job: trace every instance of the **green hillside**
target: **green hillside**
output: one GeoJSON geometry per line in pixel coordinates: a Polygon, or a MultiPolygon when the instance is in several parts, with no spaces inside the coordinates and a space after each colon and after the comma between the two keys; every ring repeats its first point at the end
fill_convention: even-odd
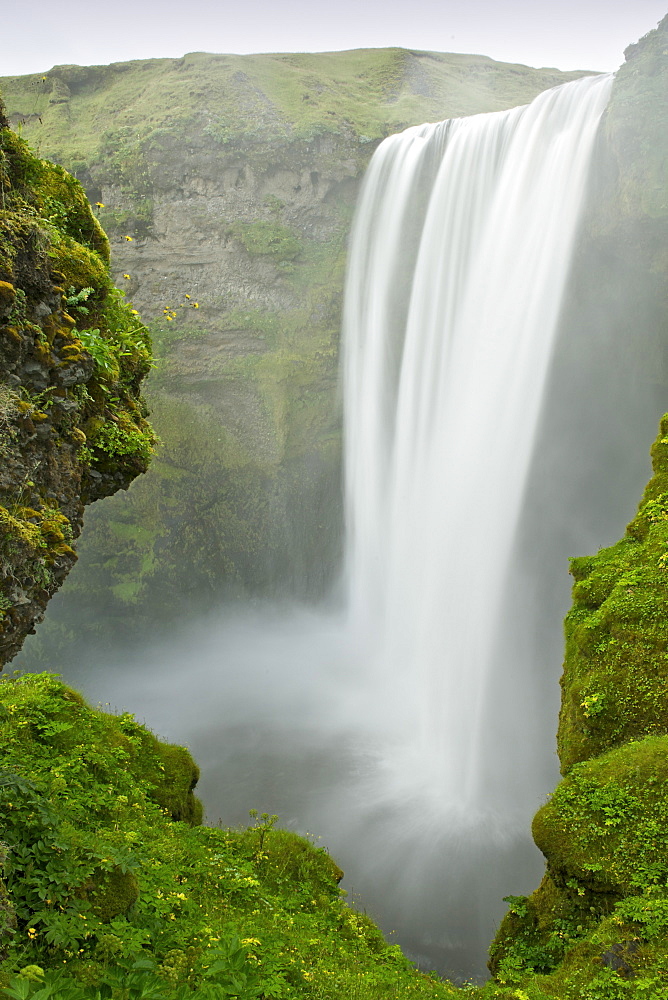
{"type": "Polygon", "coordinates": [[[120,63],[99,67],[57,66],[42,75],[0,78],[0,87],[11,115],[22,119],[25,136],[51,157],[72,166],[92,163],[115,132],[121,139],[127,129],[140,142],[178,136],[180,141],[201,132],[222,144],[307,139],[345,129],[367,139],[376,139],[414,123],[507,108],[524,103],[541,91],[583,74],[500,63],[482,56],[418,52],[397,48],[356,50],[321,54],[235,55],[188,54],[181,59],[161,59],[120,63]]]}

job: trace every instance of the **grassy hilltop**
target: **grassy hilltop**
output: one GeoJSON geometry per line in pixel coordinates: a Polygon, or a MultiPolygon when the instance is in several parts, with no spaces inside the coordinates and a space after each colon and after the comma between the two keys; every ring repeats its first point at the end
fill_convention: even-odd
{"type": "Polygon", "coordinates": [[[366,49],[318,54],[236,55],[189,54],[180,59],[157,59],[91,67],[57,66],[42,74],[0,78],[0,84],[11,115],[21,117],[26,137],[55,159],[73,168],[91,165],[103,151],[111,135],[132,129],[138,142],[172,135],[181,142],[202,132],[221,144],[310,140],[319,134],[349,132],[370,141],[417,123],[518,106],[544,90],[583,74],[500,63],[486,57],[393,49],[366,49]]]}

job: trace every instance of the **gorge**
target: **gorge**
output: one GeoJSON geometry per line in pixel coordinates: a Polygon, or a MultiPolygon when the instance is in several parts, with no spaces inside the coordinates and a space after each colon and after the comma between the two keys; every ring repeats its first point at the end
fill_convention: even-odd
{"type": "MultiPolygon", "coordinates": [[[[370,898],[372,912],[382,911],[384,894],[391,902],[383,919],[388,930],[396,929],[393,909],[399,900],[406,924],[400,930],[416,956],[430,954],[431,961],[464,975],[479,966],[469,953],[461,963],[462,937],[468,942],[478,939],[475,950],[484,947],[496,919],[490,908],[505,890],[494,882],[493,870],[505,878],[516,864],[525,868],[527,861],[515,859],[515,848],[520,841],[520,855],[527,851],[528,820],[543,794],[554,782],[548,752],[540,760],[538,753],[526,771],[522,771],[528,753],[535,753],[536,735],[549,731],[556,711],[555,692],[549,693],[550,678],[530,672],[537,662],[558,662],[558,626],[547,625],[542,611],[531,611],[551,586],[540,566],[546,553],[560,560],[575,549],[593,549],[620,533],[621,519],[630,513],[640,484],[646,477],[641,454],[655,424],[665,381],[657,361],[660,332],[654,319],[664,287],[659,269],[653,265],[664,246],[665,214],[656,211],[647,187],[642,187],[643,217],[635,231],[635,223],[625,221],[624,251],[605,279],[615,283],[631,258],[638,270],[631,275],[624,293],[625,305],[614,318],[605,309],[591,322],[600,302],[600,288],[587,294],[593,273],[609,269],[606,257],[596,247],[615,228],[617,203],[610,200],[622,177],[633,177],[637,185],[638,170],[653,170],[650,162],[621,169],[633,143],[629,143],[629,118],[620,152],[610,153],[620,129],[620,106],[625,102],[614,97],[603,131],[608,137],[602,150],[601,139],[596,153],[592,191],[576,251],[574,280],[570,281],[542,409],[537,396],[533,405],[538,429],[525,432],[538,442],[532,459],[528,449],[518,463],[531,469],[526,498],[516,497],[502,549],[505,546],[505,555],[490,556],[490,506],[503,505],[501,483],[509,460],[496,448],[497,436],[504,432],[498,417],[500,406],[489,387],[483,394],[489,413],[475,405],[471,416],[481,422],[475,447],[466,442],[465,457],[469,462],[455,523],[471,518],[482,530],[463,547],[456,563],[457,582],[470,581],[462,588],[465,603],[455,613],[456,620],[472,614],[474,642],[490,641],[476,631],[476,619],[483,618],[486,626],[496,618],[503,618],[509,631],[494,644],[519,673],[500,681],[491,678],[488,693],[494,710],[454,711],[446,727],[440,709],[448,713],[448,693],[427,696],[417,712],[422,714],[424,743],[432,748],[434,739],[442,743],[442,729],[448,737],[453,728],[476,747],[476,732],[483,732],[491,745],[513,745],[511,756],[487,756],[487,764],[474,768],[467,779],[464,766],[456,768],[461,784],[452,784],[450,799],[466,805],[465,813],[487,812],[486,826],[492,821],[503,832],[501,848],[507,852],[502,862],[495,844],[488,857],[484,844],[480,855],[467,859],[469,844],[457,855],[463,884],[452,893],[434,874],[444,855],[453,856],[453,809],[435,817],[432,808],[431,789],[447,780],[441,772],[423,774],[424,767],[409,755],[402,762],[398,782],[386,730],[396,730],[411,716],[412,689],[401,686],[402,662],[405,660],[403,614],[407,622],[420,619],[425,600],[401,590],[406,573],[406,563],[379,573],[382,587],[389,586],[384,613],[392,628],[398,630],[389,642],[391,655],[398,659],[389,696],[379,694],[387,678],[359,676],[369,663],[368,655],[351,652],[351,645],[342,634],[336,610],[323,614],[312,608],[286,609],[285,605],[267,615],[257,608],[241,609],[237,603],[222,610],[223,626],[196,617],[181,636],[172,634],[164,645],[155,640],[148,652],[145,647],[125,648],[109,655],[95,650],[96,672],[92,677],[90,647],[82,651],[61,644],[58,655],[62,658],[66,679],[76,680],[90,695],[141,712],[155,727],[180,741],[187,739],[203,764],[210,763],[202,787],[213,819],[218,809],[228,822],[242,820],[249,804],[278,813],[299,828],[319,831],[326,825],[328,844],[352,874],[354,890],[384,855],[378,874],[378,899],[363,889],[363,903],[370,898]],[[621,470],[614,490],[610,489],[610,467],[617,462],[617,448],[622,438],[626,449],[637,451],[639,470],[621,470]],[[444,910],[456,913],[445,949],[441,940],[428,939],[444,910]],[[591,525],[575,518],[582,492],[590,492],[591,525]],[[600,474],[589,472],[589,483],[582,484],[586,466],[597,460],[594,456],[609,456],[600,474]],[[518,721],[511,725],[497,710],[502,702],[519,707],[518,721]],[[380,794],[375,802],[370,789],[378,786],[379,770],[392,795],[380,794]],[[632,349],[628,345],[628,319],[632,311],[638,333],[632,349]],[[553,429],[576,428],[569,436],[573,450],[563,449],[563,440],[553,429]],[[233,666],[224,679],[212,682],[221,659],[233,666]],[[577,338],[578,326],[589,327],[587,344],[577,338]],[[425,927],[411,939],[420,911],[425,927]],[[483,892],[480,900],[470,877],[474,872],[483,892]],[[430,902],[422,890],[431,882],[435,900],[430,902]],[[187,719],[191,692],[196,692],[191,721],[187,719]],[[290,788],[277,794],[286,771],[290,788]],[[524,535],[514,537],[514,523],[521,522],[524,535]],[[518,604],[494,595],[506,590],[518,604]],[[293,625],[300,631],[297,645],[291,636],[293,625]],[[349,838],[350,816],[358,827],[349,838]],[[624,361],[624,378],[619,378],[620,359],[624,361]],[[223,735],[228,749],[217,748],[223,735]],[[488,925],[478,927],[481,912],[488,925]],[[559,502],[552,495],[558,483],[559,502]],[[539,530],[544,540],[535,545],[539,530]],[[471,563],[474,576],[466,578],[471,563]],[[408,890],[416,889],[413,903],[408,890]]],[[[275,212],[285,212],[273,203],[267,204],[267,225],[252,230],[238,228],[232,238],[238,242],[244,236],[248,247],[256,247],[259,239],[274,241],[281,251],[259,253],[258,267],[280,265],[288,279],[299,270],[299,252],[289,240],[283,221],[276,221],[275,212]]],[[[229,341],[189,329],[192,315],[171,302],[168,305],[183,326],[169,348],[192,374],[212,347],[229,351],[229,341]],[[199,359],[190,348],[199,343],[199,359]]],[[[147,523],[146,517],[137,522],[125,510],[101,536],[127,552],[145,554],[147,523]]],[[[313,527],[302,560],[308,571],[294,591],[310,590],[317,575],[323,548],[312,549],[320,523],[329,523],[332,506],[324,501],[313,527]]],[[[620,73],[618,92],[628,104],[644,61],[657,60],[662,45],[661,34],[647,40],[633,56],[637,61],[626,76],[620,73]]],[[[435,538],[434,522],[416,508],[415,526],[424,533],[423,548],[409,554],[418,565],[412,564],[411,575],[429,578],[428,559],[435,538]]],[[[391,534],[393,491],[377,473],[378,504],[364,515],[373,522],[373,531],[391,534]]],[[[309,392],[324,388],[295,356],[282,355],[279,371],[300,370],[304,377],[297,411],[311,406],[311,414],[319,410],[309,392]]],[[[298,448],[294,485],[297,492],[315,479],[324,498],[337,482],[321,465],[311,480],[306,473],[314,471],[311,459],[304,462],[298,448]]],[[[512,924],[527,917],[513,910],[497,943],[495,968],[508,959],[508,940],[527,932],[524,925],[518,931],[512,924]]],[[[119,579],[112,600],[125,604],[132,619],[134,606],[142,613],[137,591],[122,586],[119,579]]],[[[551,893],[565,892],[555,873],[562,873],[562,884],[575,878],[571,863],[562,859],[553,865],[551,893]]],[[[396,305],[401,282],[387,279],[391,305],[385,310],[392,328],[404,307],[396,305]]],[[[248,349],[248,339],[233,361],[232,385],[241,383],[249,373],[240,362],[248,349]]],[[[176,451],[163,464],[162,484],[183,474],[184,466],[173,459],[176,451]]],[[[525,261],[513,250],[506,254],[522,273],[541,263],[535,252],[525,261]]],[[[223,446],[229,463],[246,473],[247,468],[228,437],[223,446]]],[[[266,358],[263,338],[271,340],[272,330],[265,317],[255,347],[260,358],[266,358]]],[[[387,404],[398,379],[390,364],[388,387],[378,386],[382,401],[387,404]]],[[[512,885],[505,891],[526,891],[537,881],[537,871],[529,873],[525,885],[512,885]]],[[[369,452],[380,459],[383,446],[362,447],[362,465],[369,462],[369,452]]],[[[491,286],[506,289],[508,278],[495,278],[491,267],[485,267],[491,286]]],[[[126,263],[129,281],[135,281],[142,254],[136,254],[133,264],[126,263]]],[[[574,893],[599,892],[591,887],[580,869],[577,878],[582,878],[574,893]]],[[[534,389],[539,390],[539,378],[531,378],[522,393],[523,403],[534,389]]],[[[274,415],[290,409],[279,396],[273,397],[274,415]]],[[[161,550],[154,535],[147,540],[160,566],[161,550]]],[[[463,822],[457,841],[475,840],[463,822]]],[[[501,116],[521,130],[517,111],[501,116]]],[[[532,212],[532,220],[543,235],[548,224],[532,212]]],[[[633,201],[633,184],[625,180],[626,204],[633,201]]],[[[203,537],[214,538],[213,521],[204,524],[203,537]]],[[[206,386],[198,373],[196,391],[205,399],[206,386]]],[[[544,958],[532,968],[545,974],[550,963],[544,958]]],[[[261,432],[256,449],[274,446],[261,432]]],[[[481,358],[471,364],[477,377],[485,370],[481,358]]],[[[540,922],[547,923],[539,900],[533,903],[540,922]]],[[[325,592],[328,573],[322,573],[316,591],[325,592]]],[[[506,383],[520,366],[512,356],[506,383]]],[[[599,695],[593,689],[582,694],[582,704],[599,695]]],[[[383,252],[390,251],[388,234],[380,234],[383,252]]],[[[422,393],[422,403],[439,406],[438,394],[431,401],[422,393]]],[[[279,506],[290,509],[289,494],[279,498],[279,506]]],[[[407,215],[414,221],[420,211],[409,204],[407,215]]],[[[375,562],[372,556],[356,555],[352,561],[375,562]]],[[[454,281],[446,301],[452,305],[457,285],[454,281]]],[[[399,537],[396,549],[414,549],[399,537]]],[[[549,835],[539,842],[550,854],[549,835]]],[[[437,558],[434,572],[439,573],[445,557],[437,558]]],[[[259,594],[276,593],[276,588],[258,588],[259,594]]],[[[332,353],[317,363],[331,366],[332,353]]],[[[460,537],[444,542],[449,552],[460,537]]],[[[428,365],[425,385],[437,366],[428,365]]],[[[306,435],[314,425],[309,421],[300,431],[306,435]]],[[[652,86],[659,69],[647,73],[652,86]]],[[[336,564],[336,543],[328,560],[336,564]]],[[[428,480],[427,494],[434,497],[433,484],[428,480]]],[[[245,398],[241,393],[232,398],[237,405],[245,398]]],[[[415,481],[417,470],[411,469],[408,482],[415,481]]],[[[475,758],[476,750],[466,754],[466,762],[475,758]]],[[[490,157],[491,164],[498,166],[500,156],[490,157]]],[[[431,127],[439,145],[439,127],[431,127]]],[[[356,580],[364,580],[364,573],[355,570],[356,580]]],[[[453,143],[459,129],[450,127],[453,143]]],[[[312,188],[319,185],[308,171],[312,188]]],[[[456,393],[465,377],[457,377],[456,393]]],[[[590,569],[577,570],[583,579],[590,569]]],[[[378,578],[371,589],[379,594],[378,578]]],[[[335,456],[337,442],[329,438],[335,456]]],[[[655,515],[661,529],[661,510],[655,515]]],[[[184,284],[192,295],[193,283],[184,284]]],[[[652,94],[643,99],[651,106],[652,94]]],[[[509,434],[514,442],[520,431],[509,434]]],[[[547,365],[549,350],[541,363],[547,365]]],[[[364,537],[373,538],[373,532],[365,532],[364,537]]],[[[441,753],[428,755],[441,760],[441,753]]],[[[423,634],[419,641],[429,646],[423,634]]]]}

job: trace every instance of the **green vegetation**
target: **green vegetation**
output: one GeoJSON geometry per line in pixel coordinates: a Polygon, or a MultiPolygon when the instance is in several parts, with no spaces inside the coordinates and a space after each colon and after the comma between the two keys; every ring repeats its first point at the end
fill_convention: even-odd
{"type": "MultiPolygon", "coordinates": [[[[6,889],[0,885],[0,991],[19,1000],[62,1000],[302,997],[317,1000],[468,996],[489,1000],[654,1000],[668,993],[668,846],[666,689],[668,534],[668,416],[653,450],[655,474],[624,540],[595,556],[573,560],[574,605],[568,619],[559,749],[565,778],[535,818],[534,835],[547,860],[546,878],[529,897],[513,897],[490,953],[495,980],[480,988],[455,988],[414,972],[396,947],[387,947],[369,919],[346,908],[337,890],[338,869],[324,852],[262,816],[249,830],[203,829],[192,789],[197,770],[186,751],[160,743],[131,719],[92,710],[51,675],[0,681],[0,839],[6,889]]],[[[188,197],[188,240],[219,219],[241,270],[219,293],[213,271],[197,312],[181,307],[198,264],[178,263],[166,297],[142,274],[152,311],[158,360],[152,398],[164,443],[151,473],[90,518],[93,533],[71,593],[100,631],[168,606],[170,617],[201,607],[202,591],[260,592],[282,576],[287,548],[296,562],[289,524],[303,526],[308,546],[325,534],[338,484],[339,433],[333,406],[343,249],[357,177],[376,139],[406,123],[518,104],[569,75],[499,66],[490,60],[392,49],[308,56],[192,56],[103,67],[57,67],[45,76],[3,81],[9,104],[33,142],[76,169],[116,234],[146,242],[160,231],[160,197],[179,186],[186,149],[206,192],[197,205],[188,197]],[[211,205],[209,182],[226,171],[226,192],[242,188],[239,214],[211,205]],[[113,191],[113,204],[103,205],[102,187],[113,191]],[[331,187],[319,201],[325,171],[331,187]]],[[[5,128],[0,151],[0,305],[9,315],[7,343],[23,341],[46,364],[89,366],[90,384],[65,389],[0,386],[2,460],[18,455],[23,420],[31,435],[56,425],[59,450],[76,448],[77,464],[111,478],[144,468],[153,445],[137,390],[149,363],[147,334],[132,309],[109,285],[106,241],[76,182],[34,156],[5,128]],[[63,313],[41,324],[19,266],[27,253],[33,273],[46,266],[56,280],[63,313]],[[62,399],[75,402],[84,422],[54,416],[62,399]]],[[[619,168],[616,208],[604,222],[623,231],[658,276],[665,256],[665,159],[656,153],[657,125],[665,119],[665,29],[642,40],[618,76],[605,128],[619,168]]],[[[61,560],[70,557],[74,525],[28,474],[0,512],[2,567],[19,565],[38,587],[55,588],[61,560]]],[[[43,663],[51,656],[54,635],[82,624],[66,616],[43,634],[43,663]]],[[[0,621],[18,612],[4,576],[0,621]]]]}
{"type": "Polygon", "coordinates": [[[654,998],[668,991],[668,739],[666,732],[666,649],[668,645],[668,594],[665,553],[668,549],[668,419],[665,415],[652,451],[654,474],[623,540],[591,557],[572,560],[574,606],[566,619],[566,656],[562,680],[563,696],[558,741],[564,779],[533,820],[534,839],[547,858],[547,873],[540,888],[527,898],[514,899],[492,947],[492,968],[498,981],[509,985],[507,992],[486,988],[494,998],[525,996],[533,1000],[654,998]]]}
{"type": "Polygon", "coordinates": [[[80,531],[83,503],[112,493],[146,468],[156,440],[146,418],[139,385],[152,364],[148,330],[109,279],[109,243],[90,207],[80,184],[61,167],[37,158],[22,139],[8,128],[0,105],[0,452],[4,467],[0,480],[0,663],[12,657],[77,557],[71,544],[80,531]]]}
{"type": "Polygon", "coordinates": [[[276,817],[258,816],[247,830],[223,830],[199,826],[201,811],[192,793],[198,772],[186,750],[161,743],[129,715],[114,716],[92,708],[51,674],[4,677],[0,682],[0,827],[6,847],[4,877],[13,909],[0,926],[0,943],[8,953],[0,969],[6,995],[28,999],[53,995],[60,1000],[145,997],[153,1000],[283,998],[379,1000],[383,997],[445,998],[457,994],[451,986],[415,972],[396,946],[387,946],[370,918],[347,907],[337,886],[342,874],[324,850],[275,825],[276,817]]]}
{"type": "Polygon", "coordinates": [[[180,59],[158,59],[115,64],[102,67],[57,66],[42,75],[0,78],[0,87],[11,115],[21,120],[25,137],[75,172],[89,169],[92,163],[105,161],[105,177],[146,199],[152,159],[151,149],[158,149],[174,135],[182,140],[200,134],[222,147],[242,142],[246,147],[295,139],[313,142],[330,134],[349,133],[369,142],[418,121],[441,119],[445,114],[462,115],[517,106],[543,90],[582,74],[501,64],[482,56],[416,52],[396,48],[327,53],[235,56],[192,53],[180,59]]]}
{"type": "Polygon", "coordinates": [[[654,474],[639,510],[624,539],[594,557],[572,560],[571,569],[576,582],[573,590],[574,604],[566,622],[566,661],[562,684],[564,691],[559,736],[560,759],[565,774],[574,763],[598,755],[621,743],[665,732],[665,720],[668,707],[667,694],[661,682],[668,664],[666,649],[666,625],[668,603],[666,554],[668,547],[668,421],[664,417],[661,434],[653,448],[654,474]]]}
{"type": "Polygon", "coordinates": [[[230,232],[241,241],[247,252],[254,255],[267,255],[274,258],[282,264],[292,261],[301,254],[301,241],[286,227],[274,221],[259,220],[252,223],[236,222],[230,228],[230,232]]]}
{"type": "MultiPolygon", "coordinates": [[[[59,399],[78,396],[87,444],[83,455],[93,468],[108,469],[110,460],[122,463],[134,459],[137,472],[145,470],[154,438],[144,419],[137,388],[149,370],[151,357],[148,331],[109,279],[109,243],[91,210],[81,185],[61,167],[35,157],[24,142],[8,129],[0,130],[0,183],[4,205],[0,215],[0,274],[14,303],[6,322],[13,338],[31,337],[35,353],[48,367],[56,349],[60,369],[74,366],[91,354],[95,364],[91,379],[68,390],[54,383],[48,395],[43,396],[41,410],[48,410],[59,399]],[[49,322],[40,326],[30,319],[26,292],[21,286],[21,256],[32,251],[58,282],[64,308],[71,312],[52,313],[49,322]]],[[[33,420],[38,410],[32,407],[33,420]]]]}

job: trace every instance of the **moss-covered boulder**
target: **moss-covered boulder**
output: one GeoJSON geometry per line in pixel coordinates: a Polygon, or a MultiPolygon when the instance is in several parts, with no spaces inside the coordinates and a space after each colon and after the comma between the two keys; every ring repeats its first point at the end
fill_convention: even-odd
{"type": "Polygon", "coordinates": [[[147,330],[111,283],[109,272],[109,244],[78,182],[61,167],[36,157],[0,115],[0,665],[15,655],[76,559],[73,543],[81,529],[84,504],[126,487],[135,476],[146,469],[154,440],[138,390],[150,366],[150,346],[147,330]]]}

